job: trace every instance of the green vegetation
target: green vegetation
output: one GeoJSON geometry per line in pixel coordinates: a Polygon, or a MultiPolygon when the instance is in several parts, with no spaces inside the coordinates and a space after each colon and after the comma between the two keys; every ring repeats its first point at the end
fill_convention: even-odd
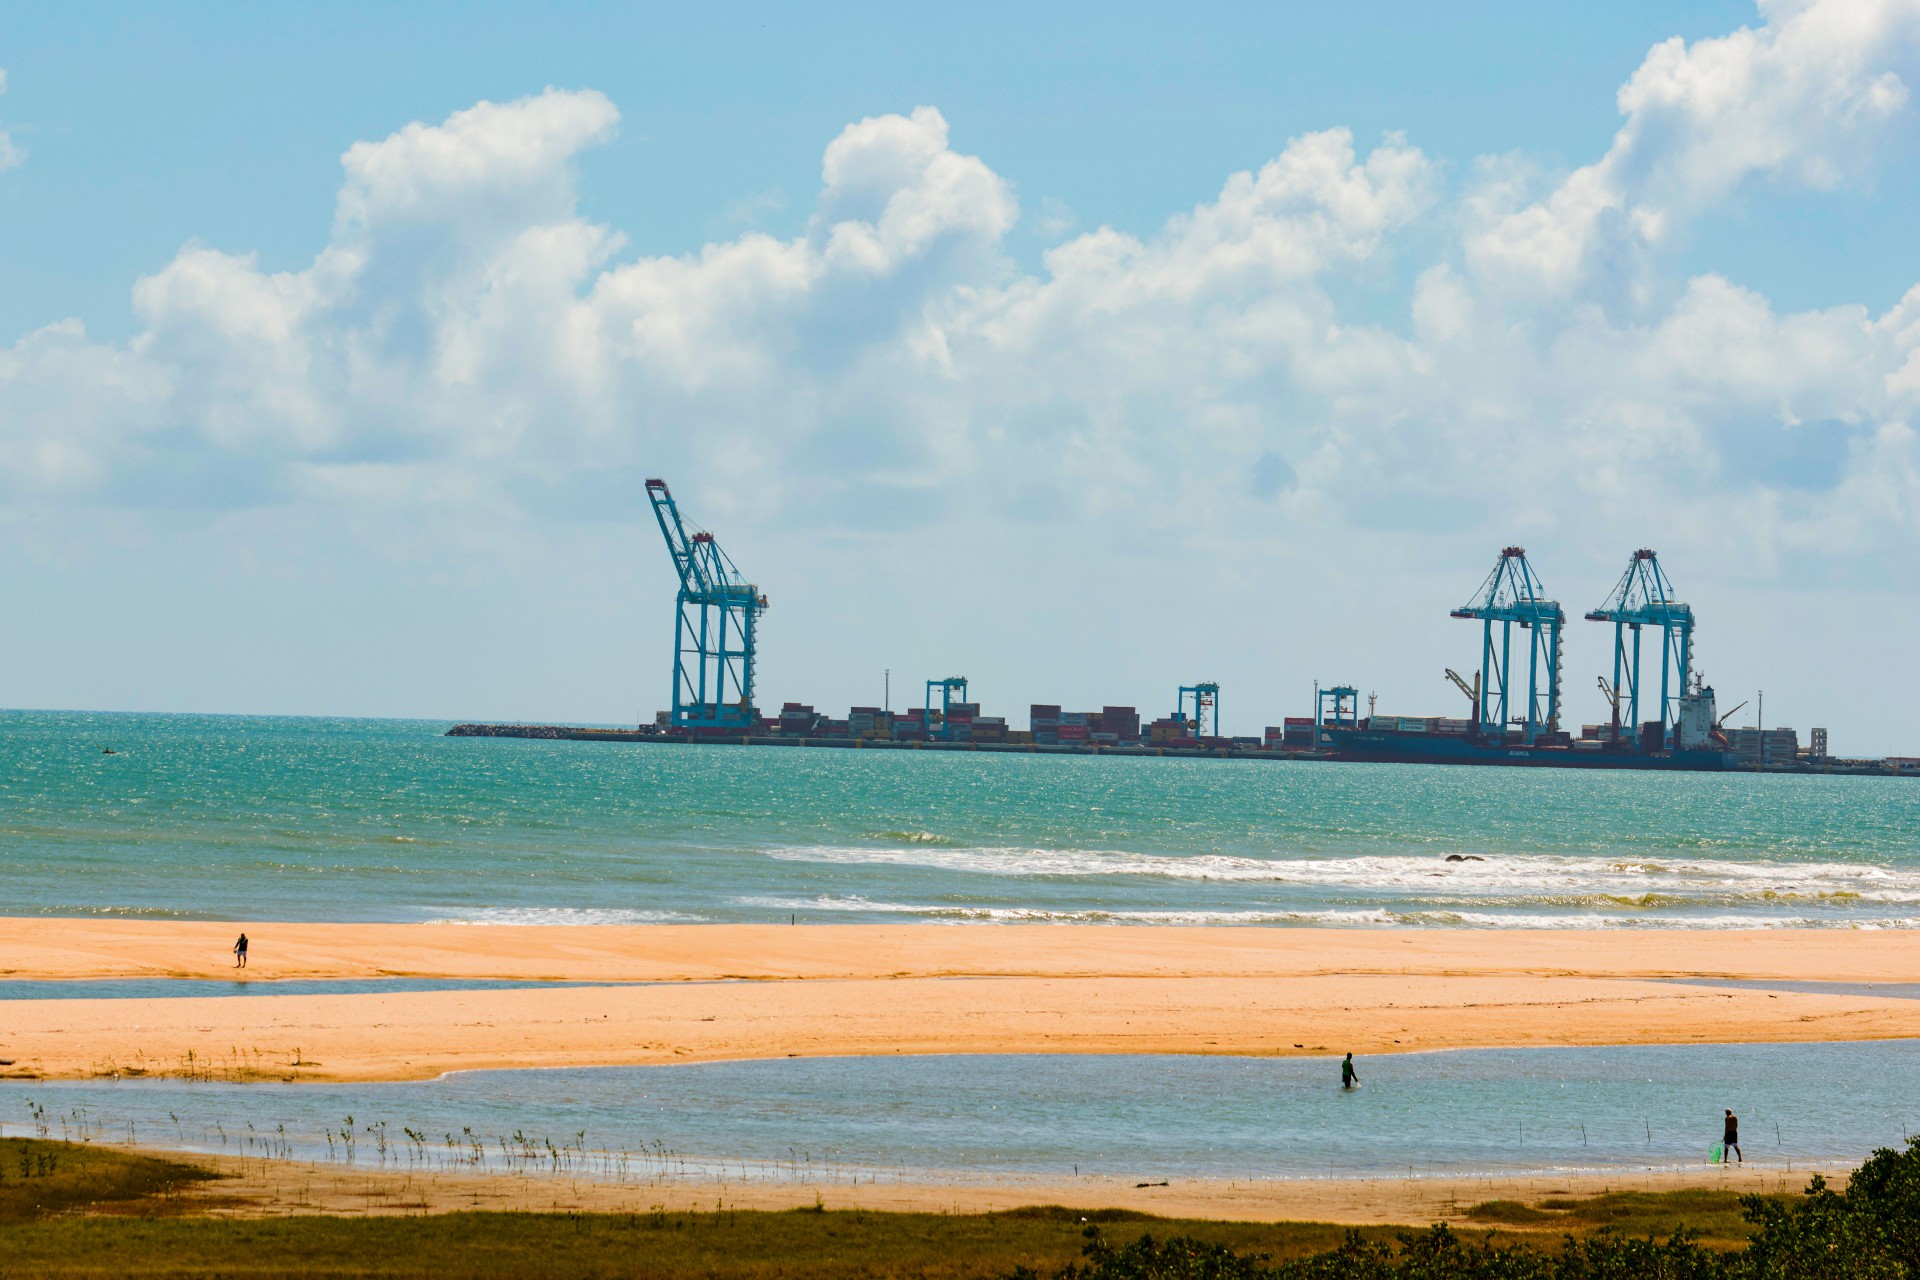
{"type": "Polygon", "coordinates": [[[1492,1224],[1529,1225],[1556,1220],[1560,1215],[1513,1200],[1499,1199],[1478,1204],[1468,1210],[1466,1216],[1475,1222],[1492,1224]]]}
{"type": "Polygon", "coordinates": [[[0,1277],[292,1277],[327,1280],[370,1277],[492,1278],[566,1276],[571,1280],[690,1277],[736,1280],[877,1280],[881,1277],[978,1280],[1019,1269],[1056,1271],[1080,1256],[1089,1217],[1106,1230],[1166,1230],[1241,1253],[1301,1258],[1337,1247],[1346,1232],[1330,1225],[1227,1223],[1147,1218],[1143,1215],[1041,1208],[998,1214],[956,1215],[828,1211],[601,1214],[456,1213],[401,1217],[347,1218],[314,1215],[260,1219],[55,1217],[0,1230],[0,1277]]]}
{"type": "MultiPolygon", "coordinates": [[[[1689,1207],[1713,1212],[1712,1193],[1682,1193],[1700,1198],[1612,1195],[1585,1201],[1549,1201],[1538,1209],[1499,1200],[1476,1207],[1487,1217],[1515,1219],[1520,1212],[1564,1215],[1567,1224],[1602,1222],[1589,1236],[1566,1235],[1557,1251],[1494,1234],[1470,1241],[1442,1224],[1422,1232],[1400,1232],[1394,1245],[1351,1232],[1338,1249],[1306,1258],[1277,1259],[1190,1236],[1156,1239],[1150,1234],[1117,1246],[1091,1226],[1083,1261],[1051,1273],[1058,1280],[1920,1280],[1920,1137],[1902,1151],[1881,1149],[1853,1175],[1845,1192],[1835,1193],[1817,1176],[1801,1197],[1749,1196],[1739,1202],[1749,1237],[1744,1248],[1711,1249],[1686,1225],[1676,1226],[1663,1241],[1657,1232],[1634,1238],[1617,1226],[1665,1214],[1685,1223],[1689,1207]]],[[[1007,1280],[1040,1280],[1040,1272],[1016,1268],[1007,1280]]]]}
{"type": "Polygon", "coordinates": [[[1349,1230],[1325,1224],[1186,1222],[1119,1210],[1088,1212],[1051,1206],[980,1215],[800,1211],[606,1214],[459,1213],[366,1219],[311,1215],[248,1220],[194,1216],[193,1186],[211,1175],[184,1165],[85,1146],[19,1139],[0,1141],[0,1277],[435,1277],[721,1278],[725,1280],[892,1277],[960,1280],[1600,1280],[1920,1280],[1920,1142],[1876,1153],[1838,1194],[1816,1178],[1803,1195],[1736,1197],[1724,1192],[1631,1193],[1476,1205],[1467,1217],[1495,1229],[1349,1230]]]}
{"type": "Polygon", "coordinates": [[[174,1162],[61,1142],[26,1139],[0,1139],[0,1225],[80,1209],[98,1212],[136,1208],[143,1213],[163,1212],[178,1206],[183,1191],[212,1176],[204,1171],[174,1162]]]}
{"type": "MultiPolygon", "coordinates": [[[[1548,1198],[1535,1205],[1509,1200],[1495,1200],[1472,1206],[1465,1215],[1473,1223],[1527,1228],[1532,1233],[1570,1234],[1583,1237],[1607,1228],[1627,1236],[1670,1236],[1685,1229],[1704,1245],[1723,1249],[1745,1244],[1752,1230],[1743,1198],[1732,1192],[1704,1189],[1665,1192],[1613,1192],[1586,1198],[1548,1198]]],[[[1781,1204],[1793,1203],[1800,1196],[1763,1197],[1781,1204]]]]}

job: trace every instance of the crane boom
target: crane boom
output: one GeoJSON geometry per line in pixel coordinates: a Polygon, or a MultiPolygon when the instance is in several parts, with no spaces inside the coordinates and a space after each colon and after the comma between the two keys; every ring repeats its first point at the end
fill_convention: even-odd
{"type": "Polygon", "coordinates": [[[1446,668],[1445,677],[1468,698],[1473,714],[1477,716],[1480,702],[1480,673],[1476,671],[1471,684],[1451,668],[1446,668]]]}

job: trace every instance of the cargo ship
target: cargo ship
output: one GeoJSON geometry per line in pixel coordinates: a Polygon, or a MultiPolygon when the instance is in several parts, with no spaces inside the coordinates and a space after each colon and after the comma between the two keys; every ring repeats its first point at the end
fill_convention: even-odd
{"type": "MultiPolygon", "coordinates": [[[[1555,720],[1533,726],[1517,723],[1510,729],[1475,719],[1376,715],[1354,720],[1340,696],[1354,693],[1349,687],[1334,691],[1334,717],[1319,727],[1321,746],[1336,760],[1380,762],[1699,771],[1722,771],[1739,767],[1740,760],[1721,725],[1713,688],[1698,682],[1675,701],[1676,715],[1671,725],[1664,720],[1643,723],[1637,733],[1619,723],[1619,702],[1610,725],[1585,725],[1578,739],[1559,729],[1555,720]]],[[[1477,708],[1485,706],[1476,687],[1464,685],[1477,708]]]]}
{"type": "Polygon", "coordinates": [[[1449,733],[1376,727],[1370,721],[1360,726],[1324,726],[1321,734],[1332,759],[1374,762],[1700,771],[1723,771],[1737,767],[1735,753],[1719,746],[1643,751],[1631,744],[1586,740],[1527,743],[1449,733]]]}

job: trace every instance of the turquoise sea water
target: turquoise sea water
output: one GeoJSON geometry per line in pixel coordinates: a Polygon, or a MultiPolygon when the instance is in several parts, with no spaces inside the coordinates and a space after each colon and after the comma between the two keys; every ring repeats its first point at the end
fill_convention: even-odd
{"type": "Polygon", "coordinates": [[[1370,765],[670,747],[443,737],[444,723],[19,712],[0,713],[0,913],[200,918],[567,922],[884,920],[1531,926],[1920,925],[1920,783],[1890,778],[1803,778],[1370,765]]]}
{"type": "Polygon", "coordinates": [[[406,1167],[505,1168],[619,1177],[724,1176],[757,1180],[949,1179],[1014,1174],[1160,1179],[1412,1175],[1703,1167],[1727,1107],[1740,1115],[1745,1158],[1770,1171],[1855,1164],[1879,1146],[1900,1146],[1920,1120],[1920,1056],[1913,1041],[1872,1043],[1485,1050],[1361,1058],[1359,1090],[1341,1091],[1337,1060],[1140,1056],[818,1058],[676,1066],[470,1072],[410,1084],[220,1084],[140,1081],[0,1084],[0,1125],[7,1133],[131,1140],[174,1147],[406,1167]]]}

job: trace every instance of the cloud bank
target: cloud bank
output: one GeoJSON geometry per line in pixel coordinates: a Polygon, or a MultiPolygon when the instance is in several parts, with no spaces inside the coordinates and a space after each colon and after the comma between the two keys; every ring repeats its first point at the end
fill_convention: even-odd
{"type": "Polygon", "coordinates": [[[1265,539],[1419,530],[1484,541],[1550,529],[1573,508],[1626,549],[1652,534],[1696,546],[1737,546],[1762,569],[1791,558],[1869,557],[1912,579],[1906,549],[1920,526],[1920,287],[1881,315],[1856,305],[1783,315],[1760,293],[1717,275],[1677,278],[1672,253],[1696,220],[1755,181],[1823,189],[1863,174],[1887,131],[1912,128],[1920,0],[1768,0],[1758,25],[1716,39],[1658,44],[1617,94],[1623,122],[1604,156],[1550,181],[1507,157],[1449,176],[1405,135],[1361,143],[1341,128],[1303,135],[1145,238],[1102,227],[1063,239],[1024,271],[1006,247],[1022,206],[988,159],[963,153],[935,106],[855,121],[826,145],[811,221],[792,239],[749,233],[678,256],[632,257],[619,231],[579,215],[574,159],[619,128],[617,107],[596,91],[558,91],[474,107],[349,148],[329,240],[303,271],[263,272],[252,256],[194,243],[132,289],[140,333],[124,345],[96,341],[73,319],[46,325],[0,351],[0,499],[7,507],[193,511],[295,506],[424,512],[513,511],[541,520],[639,511],[643,475],[684,476],[708,515],[879,531],[951,521],[1124,522],[1198,544],[1248,530],[1265,539]],[[1351,314],[1336,299],[1393,275],[1412,282],[1399,315],[1351,314]]]}

